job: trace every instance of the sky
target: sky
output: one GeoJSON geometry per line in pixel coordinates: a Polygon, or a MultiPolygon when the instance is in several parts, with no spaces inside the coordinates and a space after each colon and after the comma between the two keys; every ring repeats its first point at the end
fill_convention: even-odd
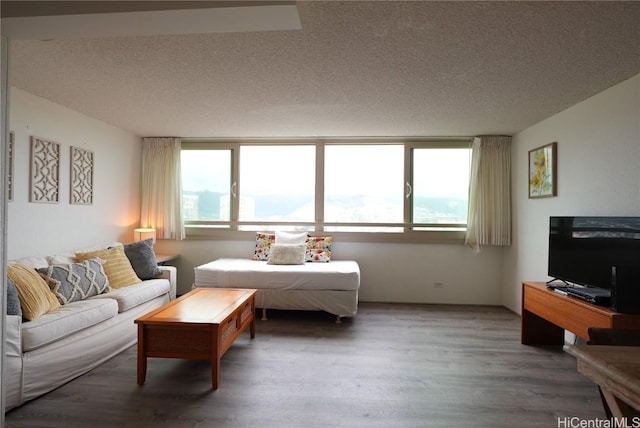
{"type": "MultiPolygon", "coordinates": [[[[377,196],[392,196],[403,195],[408,191],[404,181],[403,166],[404,147],[400,145],[381,145],[369,146],[347,145],[326,145],[325,150],[325,192],[327,196],[366,195],[368,190],[377,196]]],[[[313,194],[315,187],[315,145],[284,146],[242,146],[240,152],[242,167],[240,181],[243,195],[285,193],[298,195],[313,194]]],[[[414,154],[414,174],[413,193],[418,196],[438,196],[451,195],[465,197],[468,191],[468,174],[463,174],[460,169],[450,166],[463,164],[462,170],[468,172],[469,152],[461,150],[415,149],[414,154]]],[[[181,152],[183,169],[183,189],[195,191],[209,190],[219,192],[229,192],[230,183],[230,150],[186,150],[181,152]]]]}

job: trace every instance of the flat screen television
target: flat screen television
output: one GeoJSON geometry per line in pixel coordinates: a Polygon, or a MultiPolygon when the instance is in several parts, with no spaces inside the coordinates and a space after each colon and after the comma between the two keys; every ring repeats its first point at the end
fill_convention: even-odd
{"type": "Polygon", "coordinates": [[[640,217],[615,217],[551,216],[549,230],[548,276],[572,284],[610,289],[612,281],[612,267],[624,268],[626,272],[632,272],[638,277],[629,279],[640,287],[640,217]]]}

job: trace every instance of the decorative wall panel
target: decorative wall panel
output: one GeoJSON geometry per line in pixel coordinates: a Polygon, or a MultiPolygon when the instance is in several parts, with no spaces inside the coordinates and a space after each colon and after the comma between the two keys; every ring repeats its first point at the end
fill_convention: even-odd
{"type": "Polygon", "coordinates": [[[71,175],[70,204],[87,205],[93,204],[93,185],[94,157],[93,152],[83,149],[75,147],[71,147],[71,175]]]}
{"type": "Polygon", "coordinates": [[[8,160],[7,173],[7,179],[8,191],[7,195],[8,201],[13,201],[14,185],[14,157],[15,149],[14,147],[15,135],[12,130],[9,134],[8,160]]]}
{"type": "Polygon", "coordinates": [[[54,142],[31,136],[31,153],[30,176],[30,202],[59,203],[60,167],[61,154],[59,143],[54,142]]]}

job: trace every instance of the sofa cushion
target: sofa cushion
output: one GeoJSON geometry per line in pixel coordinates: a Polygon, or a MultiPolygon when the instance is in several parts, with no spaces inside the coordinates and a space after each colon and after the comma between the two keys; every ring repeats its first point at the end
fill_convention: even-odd
{"type": "Polygon", "coordinates": [[[124,245],[125,254],[131,263],[136,274],[141,280],[150,279],[160,274],[161,271],[158,265],[153,247],[153,238],[124,245]]]}
{"type": "Polygon", "coordinates": [[[15,264],[27,265],[36,269],[39,268],[48,266],[48,262],[46,257],[24,257],[26,258],[12,259],[8,260],[7,263],[8,265],[15,264]]]}
{"type": "Polygon", "coordinates": [[[14,264],[7,266],[7,276],[14,282],[17,290],[23,317],[28,320],[34,320],[50,311],[58,308],[60,304],[55,296],[51,291],[45,281],[34,268],[21,264],[14,264]]]}
{"type": "Polygon", "coordinates": [[[113,242],[107,245],[87,247],[86,248],[78,249],[74,252],[65,252],[47,256],[46,258],[48,265],[61,264],[68,264],[80,262],[79,261],[75,253],[81,252],[83,253],[93,251],[100,250],[117,246],[123,244],[119,242],[113,242]]]}
{"type": "Polygon", "coordinates": [[[114,289],[110,292],[91,297],[90,300],[99,299],[114,299],[117,303],[119,312],[124,312],[130,309],[153,299],[164,294],[169,294],[170,288],[170,284],[168,279],[152,279],[143,281],[140,283],[125,287],[114,289]]]}
{"type": "Polygon", "coordinates": [[[119,245],[106,249],[76,253],[76,256],[80,262],[95,257],[101,258],[104,262],[103,266],[111,287],[118,288],[134,284],[141,282],[140,278],[138,278],[129,260],[126,256],[124,252],[123,246],[119,245]]]}
{"type": "Polygon", "coordinates": [[[63,253],[45,257],[47,258],[48,265],[65,264],[77,263],[78,261],[77,257],[76,257],[75,253],[63,253]]]}
{"type": "Polygon", "coordinates": [[[83,300],[87,298],[110,290],[109,283],[101,262],[99,258],[92,258],[79,263],[63,264],[58,264],[39,269],[38,270],[56,296],[59,302],[64,305],[76,301],[83,300]]]}
{"type": "Polygon", "coordinates": [[[89,299],[70,303],[46,314],[33,321],[22,323],[22,344],[23,352],[31,351],[71,335],[77,332],[113,317],[118,314],[118,305],[113,299],[105,299],[95,300],[89,299]]]}
{"type": "Polygon", "coordinates": [[[13,281],[9,278],[7,278],[7,315],[13,315],[22,316],[22,312],[18,295],[17,289],[13,281]]]}

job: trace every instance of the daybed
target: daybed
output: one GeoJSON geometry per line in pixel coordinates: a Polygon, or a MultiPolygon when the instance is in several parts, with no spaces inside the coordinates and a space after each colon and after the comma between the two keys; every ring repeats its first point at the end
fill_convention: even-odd
{"type": "Polygon", "coordinates": [[[340,317],[353,317],[357,311],[360,280],[360,270],[356,261],[331,260],[332,237],[311,237],[304,234],[298,235],[302,240],[282,232],[270,233],[258,232],[256,236],[256,245],[253,259],[231,258],[223,258],[195,267],[195,287],[248,288],[257,288],[256,307],[263,308],[263,319],[266,319],[266,309],[305,310],[320,310],[336,315],[336,322],[340,322],[340,317]]]}
{"type": "Polygon", "coordinates": [[[156,256],[146,260],[152,269],[141,273],[142,261],[133,256],[133,264],[128,258],[140,243],[124,245],[116,244],[104,249],[46,257],[28,258],[10,261],[8,267],[8,283],[5,354],[5,411],[48,392],[83,374],[135,344],[137,340],[137,330],[133,320],[176,297],[176,267],[153,265],[156,256]]]}
{"type": "Polygon", "coordinates": [[[340,317],[353,317],[357,311],[360,276],[359,265],[354,261],[333,261],[326,263],[307,263],[300,265],[272,265],[265,261],[245,259],[222,258],[195,268],[195,287],[250,288],[258,289],[256,296],[256,307],[263,309],[263,319],[266,319],[266,309],[311,310],[322,310],[337,316],[336,322],[340,322],[340,317]]]}

